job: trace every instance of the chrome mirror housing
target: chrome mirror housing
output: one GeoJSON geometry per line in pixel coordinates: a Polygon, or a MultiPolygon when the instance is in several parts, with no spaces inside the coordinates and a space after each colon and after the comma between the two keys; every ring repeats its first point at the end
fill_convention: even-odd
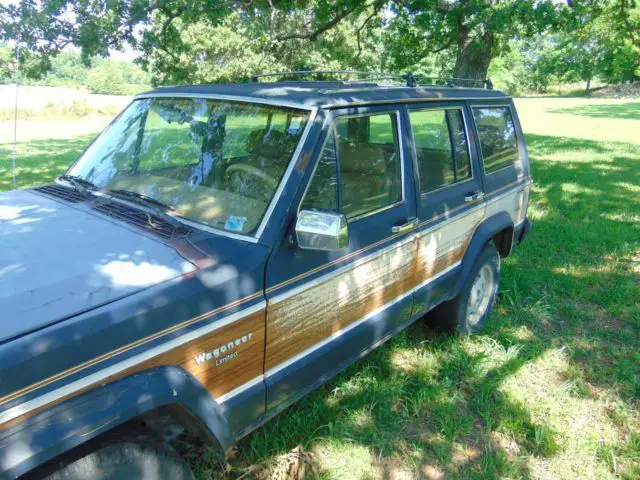
{"type": "Polygon", "coordinates": [[[347,221],[344,214],[329,212],[310,210],[301,210],[297,217],[295,229],[298,246],[303,249],[315,250],[332,251],[339,250],[347,247],[349,243],[349,239],[347,221]]]}

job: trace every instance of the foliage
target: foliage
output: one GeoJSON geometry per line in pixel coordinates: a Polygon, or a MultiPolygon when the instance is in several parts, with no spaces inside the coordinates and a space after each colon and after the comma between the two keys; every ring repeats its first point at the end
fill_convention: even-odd
{"type": "Polygon", "coordinates": [[[150,82],[150,78],[148,74],[135,65],[129,62],[110,59],[96,59],[92,64],[86,75],[86,86],[91,92],[95,93],[121,95],[131,95],[149,88],[150,82]]]}
{"type": "MultiPolygon", "coordinates": [[[[139,90],[137,86],[127,90],[126,83],[149,83],[149,79],[135,79],[123,65],[101,64],[95,59],[128,44],[140,53],[138,63],[150,73],[154,84],[240,81],[260,72],[308,69],[351,69],[381,71],[412,71],[422,75],[484,79],[490,69],[498,84],[512,91],[546,91],[551,83],[599,80],[610,82],[630,81],[640,74],[640,4],[635,0],[536,0],[512,1],[490,0],[233,0],[165,1],[143,0],[81,1],[62,0],[38,2],[23,0],[16,5],[0,5],[0,41],[20,41],[24,47],[20,59],[25,76],[56,84],[72,80],[96,91],[116,93],[139,90]],[[80,49],[80,55],[65,58],[64,48],[73,45],[80,49]],[[97,71],[90,74],[80,67],[91,64],[97,71]]],[[[0,48],[0,79],[11,76],[11,52],[0,48]]]]}
{"type": "Polygon", "coordinates": [[[267,65],[287,69],[332,65],[355,68],[362,66],[395,69],[424,68],[435,53],[442,52],[455,53],[454,75],[483,79],[501,41],[517,34],[526,37],[559,25],[567,15],[568,9],[551,0],[508,2],[496,0],[407,1],[377,0],[313,0],[225,1],[205,0],[197,2],[178,0],[163,2],[114,0],[106,3],[96,0],[78,2],[51,0],[40,3],[22,0],[19,5],[0,6],[0,25],[4,26],[4,39],[19,39],[40,57],[47,60],[71,44],[81,48],[84,61],[95,55],[106,55],[109,48],[118,48],[128,44],[141,50],[143,64],[149,66],[160,81],[182,79],[191,81],[245,78],[267,65]]]}
{"type": "MultiPolygon", "coordinates": [[[[94,93],[121,95],[131,95],[149,88],[151,81],[151,76],[135,64],[126,61],[111,59],[105,59],[97,57],[90,59],[89,65],[86,65],[78,51],[67,50],[52,58],[50,68],[42,75],[30,76],[29,72],[20,74],[20,82],[27,84],[37,84],[78,88],[85,88],[94,93]]],[[[15,62],[14,50],[6,46],[0,45],[0,83],[6,83],[14,81],[15,62]]]]}
{"type": "MultiPolygon", "coordinates": [[[[598,11],[598,15],[584,14],[583,21],[573,25],[574,28],[549,35],[538,36],[528,43],[518,39],[509,43],[505,61],[510,67],[511,87],[518,85],[522,88],[543,92],[553,83],[587,82],[587,89],[591,81],[597,78],[610,83],[629,81],[640,74],[640,49],[632,43],[632,37],[619,17],[618,2],[611,2],[603,9],[598,11]]],[[[634,13],[640,13],[640,9],[635,9],[634,13]]]]}
{"type": "MultiPolygon", "coordinates": [[[[297,37],[295,32],[302,31],[313,12],[302,8],[285,12],[275,11],[270,15],[238,11],[232,12],[217,24],[212,24],[207,18],[188,23],[180,18],[173,21],[172,26],[175,30],[171,41],[164,41],[154,49],[149,46],[149,52],[143,60],[143,64],[149,67],[158,83],[196,82],[220,82],[246,80],[252,75],[266,71],[275,71],[321,69],[357,69],[380,70],[383,49],[377,41],[380,29],[380,21],[370,22],[374,10],[367,10],[341,23],[313,42],[297,37]],[[360,36],[353,33],[364,24],[360,36]]],[[[155,38],[161,38],[160,31],[167,21],[159,15],[152,23],[151,34],[155,38]]]]}

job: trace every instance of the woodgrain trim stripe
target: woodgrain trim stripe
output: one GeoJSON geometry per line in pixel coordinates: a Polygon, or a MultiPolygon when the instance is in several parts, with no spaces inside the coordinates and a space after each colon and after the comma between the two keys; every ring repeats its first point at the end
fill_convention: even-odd
{"type": "Polygon", "coordinates": [[[181,329],[189,326],[232,308],[244,302],[249,301],[262,296],[262,292],[258,292],[220,307],[178,324],[139,340],[123,346],[99,356],[93,359],[78,365],[16,391],[10,394],[0,398],[0,407],[4,404],[26,394],[60,380],[115,356],[143,345],[181,329]]]}
{"type": "Polygon", "coordinates": [[[320,347],[364,319],[400,298],[406,298],[406,294],[423,287],[459,265],[474,232],[484,216],[484,203],[477,206],[443,224],[439,223],[417,232],[398,242],[387,246],[311,281],[300,285],[269,299],[267,317],[267,344],[264,370],[273,374],[296,359],[320,347]]]}
{"type": "Polygon", "coordinates": [[[335,277],[350,271],[357,267],[373,260],[389,252],[411,243],[415,243],[415,235],[412,235],[397,243],[393,243],[365,257],[363,257],[353,262],[343,266],[324,275],[293,288],[276,296],[269,300],[271,302],[280,302],[298,293],[305,291],[329,280],[335,277]]]}
{"type": "MultiPolygon", "coordinates": [[[[265,310],[266,304],[264,300],[247,308],[232,314],[220,320],[131,357],[104,369],[51,391],[0,413],[0,428],[4,428],[6,422],[59,400],[68,398],[90,386],[94,386],[115,375],[129,370],[137,365],[153,359],[176,348],[229,325],[255,313],[265,310]]],[[[239,300],[162,331],[92,360],[25,388],[4,398],[3,403],[30,392],[82,370],[102,361],[173,332],[181,328],[210,317],[216,313],[226,310],[239,303],[239,300]]]]}
{"type": "Polygon", "coordinates": [[[364,316],[360,319],[350,324],[321,341],[313,345],[285,361],[271,368],[265,374],[265,378],[273,375],[294,363],[304,357],[312,353],[332,341],[341,336],[388,308],[399,302],[419,289],[424,287],[458,267],[462,261],[458,261],[449,266],[437,274],[398,296],[391,301],[364,316]]]}
{"type": "MultiPolygon", "coordinates": [[[[268,288],[265,292],[269,293],[298,281],[313,274],[328,268],[334,265],[350,259],[369,250],[371,250],[386,242],[387,242],[393,238],[393,236],[389,236],[372,244],[333,260],[318,267],[298,275],[276,285],[268,288]]],[[[328,275],[329,275],[334,272],[329,272],[328,275]]]]}
{"type": "Polygon", "coordinates": [[[249,381],[220,396],[216,397],[216,401],[219,403],[223,403],[229,399],[257,385],[261,383],[264,379],[264,375],[261,374],[249,381]]]}

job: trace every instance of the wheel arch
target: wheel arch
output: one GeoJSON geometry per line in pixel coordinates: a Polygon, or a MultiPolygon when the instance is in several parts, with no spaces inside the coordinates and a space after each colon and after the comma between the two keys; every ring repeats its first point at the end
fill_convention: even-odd
{"type": "Polygon", "coordinates": [[[224,451],[233,443],[232,434],[227,422],[224,410],[197,379],[178,367],[167,366],[152,369],[100,387],[61,403],[8,429],[0,441],[0,463],[3,475],[14,477],[22,475],[74,449],[135,419],[141,418],[159,408],[165,408],[185,422],[185,427],[193,428],[217,442],[224,451]]]}
{"type": "Polygon", "coordinates": [[[462,268],[450,298],[458,296],[466,279],[473,267],[475,260],[488,242],[494,243],[501,257],[505,257],[509,255],[512,245],[514,224],[510,215],[506,212],[502,211],[484,220],[476,229],[471,239],[461,262],[462,268]]]}

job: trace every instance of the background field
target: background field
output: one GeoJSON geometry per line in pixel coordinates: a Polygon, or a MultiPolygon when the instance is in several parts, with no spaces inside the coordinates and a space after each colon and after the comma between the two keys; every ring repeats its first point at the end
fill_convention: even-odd
{"type": "MultiPolygon", "coordinates": [[[[535,227],[524,245],[504,262],[501,296],[486,334],[471,338],[443,337],[419,322],[239,443],[231,477],[260,478],[286,478],[285,473],[305,466],[308,478],[364,479],[445,478],[640,478],[640,217],[640,100],[552,98],[524,98],[516,101],[526,135],[536,181],[530,212],[535,227]]],[[[18,187],[44,183],[63,171],[110,118],[96,110],[77,119],[30,118],[19,122],[18,187]]],[[[11,188],[12,124],[0,121],[0,190],[11,188]]],[[[206,447],[188,445],[185,449],[200,478],[210,478],[214,475],[206,447]]]]}

